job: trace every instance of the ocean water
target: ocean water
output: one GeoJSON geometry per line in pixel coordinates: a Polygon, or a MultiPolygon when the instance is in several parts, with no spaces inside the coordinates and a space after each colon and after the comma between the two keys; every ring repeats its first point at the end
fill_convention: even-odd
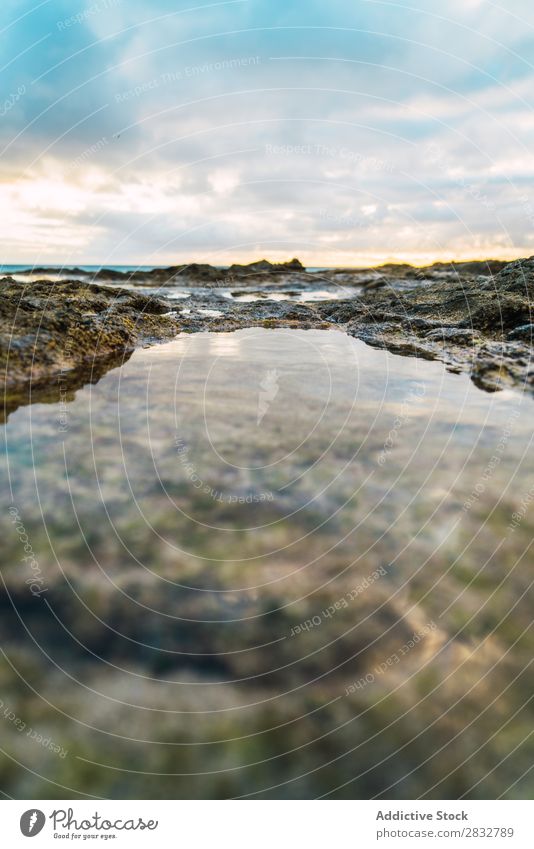
{"type": "Polygon", "coordinates": [[[45,267],[47,269],[46,278],[55,282],[68,275],[72,279],[87,279],[87,275],[79,275],[75,273],[69,273],[69,269],[77,269],[90,275],[99,271],[102,267],[123,273],[138,271],[150,271],[158,266],[133,266],[111,265],[107,266],[89,265],[65,266],[62,265],[46,264],[34,266],[28,265],[7,265],[0,265],[0,276],[12,276],[13,278],[22,282],[31,282],[32,280],[42,278],[44,274],[33,271],[34,268],[41,268],[45,267]]]}

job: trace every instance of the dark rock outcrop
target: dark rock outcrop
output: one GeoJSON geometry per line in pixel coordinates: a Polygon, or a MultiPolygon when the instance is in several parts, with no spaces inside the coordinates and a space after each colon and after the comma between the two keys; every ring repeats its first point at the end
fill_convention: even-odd
{"type": "Polygon", "coordinates": [[[396,353],[443,360],[453,371],[469,370],[476,384],[487,391],[495,391],[506,386],[519,385],[534,389],[534,370],[532,366],[531,327],[534,296],[534,257],[507,264],[495,275],[458,276],[436,282],[426,281],[407,290],[398,290],[390,285],[375,291],[365,291],[365,295],[352,301],[323,303],[317,306],[318,313],[332,323],[345,325],[348,332],[374,346],[385,348],[396,353]]]}

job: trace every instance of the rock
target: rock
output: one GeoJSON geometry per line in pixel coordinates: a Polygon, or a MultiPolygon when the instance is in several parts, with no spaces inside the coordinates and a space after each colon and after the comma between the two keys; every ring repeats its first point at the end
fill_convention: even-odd
{"type": "MultiPolygon", "coordinates": [[[[0,362],[10,394],[20,395],[20,386],[31,381],[32,389],[50,389],[50,381],[56,373],[72,372],[76,382],[87,380],[94,361],[109,362],[139,345],[170,338],[177,332],[231,331],[252,326],[310,328],[337,327],[368,343],[404,355],[442,360],[450,370],[469,372],[479,387],[492,391],[507,385],[533,386],[530,374],[531,306],[534,295],[534,257],[505,264],[499,262],[440,264],[417,270],[407,265],[385,265],[378,269],[334,269],[308,274],[298,260],[276,264],[264,260],[246,265],[232,265],[227,271],[200,263],[148,271],[152,285],[188,285],[194,288],[186,302],[167,301],[131,290],[69,280],[56,283],[41,281],[25,284],[4,277],[0,305],[0,362]],[[354,287],[346,299],[303,303],[265,298],[253,301],[226,298],[213,289],[245,286],[260,295],[282,290],[286,296],[340,282],[354,287]]],[[[127,279],[141,281],[137,271],[127,279]]]]}
{"type": "Polygon", "coordinates": [[[246,265],[234,264],[229,268],[229,274],[242,274],[261,273],[259,274],[272,273],[301,272],[306,270],[297,258],[293,258],[292,260],[284,263],[273,264],[264,259],[246,265]]]}
{"type": "Polygon", "coordinates": [[[507,338],[510,340],[523,340],[531,343],[534,337],[534,324],[526,324],[515,328],[508,333],[507,338]]]}
{"type": "Polygon", "coordinates": [[[470,344],[480,337],[475,331],[469,329],[465,329],[454,327],[445,327],[445,326],[439,329],[433,329],[425,334],[425,338],[429,340],[470,344]]]}

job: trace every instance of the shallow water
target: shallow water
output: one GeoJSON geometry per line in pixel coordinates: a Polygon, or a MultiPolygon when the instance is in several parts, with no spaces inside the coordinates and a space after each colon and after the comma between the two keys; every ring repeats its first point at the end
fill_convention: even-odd
{"type": "Polygon", "coordinates": [[[5,428],[4,474],[9,486],[2,531],[4,543],[0,678],[3,788],[17,798],[63,798],[72,794],[119,797],[210,798],[245,796],[288,798],[385,796],[389,798],[530,797],[533,791],[531,726],[532,586],[532,401],[516,393],[484,394],[464,376],[448,374],[442,365],[377,351],[337,331],[253,330],[182,335],[173,342],[137,352],[122,367],[59,403],[19,408],[5,428]],[[19,729],[11,713],[62,750],[58,753],[19,729]]]}
{"type": "Polygon", "coordinates": [[[242,303],[251,303],[267,301],[291,301],[302,303],[331,300],[343,300],[359,296],[362,291],[361,287],[339,285],[321,288],[287,289],[261,291],[253,287],[243,287],[239,291],[220,287],[212,288],[193,287],[188,289],[162,286],[157,288],[132,284],[122,284],[123,288],[167,298],[172,301],[186,299],[196,296],[204,297],[210,295],[242,303]]]}
{"type": "Polygon", "coordinates": [[[223,312],[219,310],[204,308],[196,308],[196,310],[189,308],[182,308],[178,313],[185,315],[190,315],[195,312],[201,315],[214,318],[223,316],[223,312]]]}

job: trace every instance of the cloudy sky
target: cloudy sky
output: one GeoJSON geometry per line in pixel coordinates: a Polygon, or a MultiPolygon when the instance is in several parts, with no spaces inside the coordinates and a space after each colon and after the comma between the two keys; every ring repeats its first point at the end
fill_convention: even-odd
{"type": "Polygon", "coordinates": [[[1,263],[166,264],[192,260],[215,263],[298,256],[308,265],[359,265],[395,259],[420,263],[441,259],[493,256],[508,258],[534,254],[534,7],[531,0],[507,0],[506,7],[484,0],[399,0],[229,0],[225,3],[187,0],[2,0],[0,15],[2,94],[0,98],[1,263]]]}

